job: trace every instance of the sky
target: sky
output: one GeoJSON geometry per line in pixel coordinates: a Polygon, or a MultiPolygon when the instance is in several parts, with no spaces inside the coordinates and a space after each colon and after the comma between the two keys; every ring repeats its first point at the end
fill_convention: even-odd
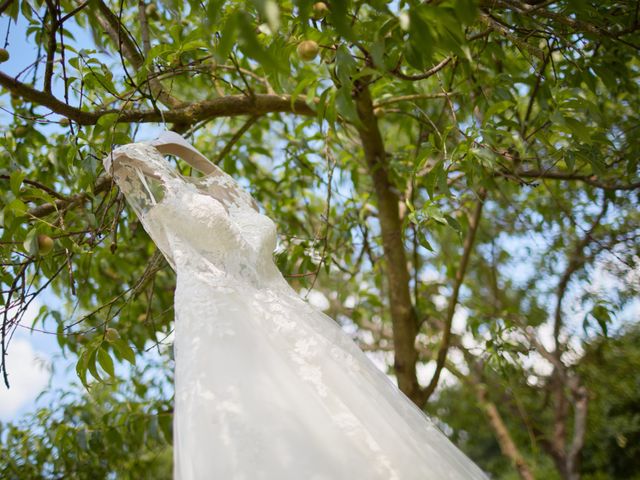
{"type": "Polygon", "coordinates": [[[18,419],[28,412],[35,411],[38,407],[50,405],[54,393],[45,393],[41,398],[37,398],[45,388],[50,386],[52,390],[63,387],[76,380],[74,371],[75,363],[72,359],[62,357],[55,336],[29,330],[27,326],[31,324],[43,304],[58,309],[61,302],[48,292],[32,302],[21,323],[22,328],[18,328],[9,346],[7,364],[9,373],[10,389],[0,386],[0,421],[8,421],[18,419]]]}
{"type": "MultiPolygon", "coordinates": [[[[5,385],[0,386],[0,421],[17,420],[26,413],[34,411],[38,406],[46,406],[52,400],[52,394],[44,394],[41,398],[36,399],[49,384],[55,389],[75,380],[75,362],[61,357],[55,335],[32,332],[23,326],[29,326],[43,305],[60,309],[61,302],[49,291],[45,290],[30,306],[22,322],[23,327],[18,328],[9,346],[9,356],[7,360],[9,371],[10,390],[6,389],[5,385]]],[[[17,25],[12,22],[8,38],[9,43],[6,47],[10,54],[10,60],[0,65],[0,70],[10,75],[16,75],[30,65],[36,57],[37,50],[26,36],[26,24],[20,16],[17,25]]],[[[9,123],[11,108],[9,95],[0,89],[0,136],[9,123]]],[[[10,19],[3,15],[0,19],[0,38],[5,39],[10,19]]]]}

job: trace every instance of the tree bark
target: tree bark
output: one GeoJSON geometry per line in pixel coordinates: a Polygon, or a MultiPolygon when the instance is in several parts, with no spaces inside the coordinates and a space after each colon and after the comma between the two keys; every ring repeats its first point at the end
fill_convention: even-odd
{"type": "Polygon", "coordinates": [[[514,463],[520,477],[524,480],[536,480],[529,466],[520,453],[511,436],[495,404],[489,400],[484,386],[478,382],[473,381],[474,389],[480,405],[484,411],[493,429],[502,453],[514,463]]]}
{"type": "Polygon", "coordinates": [[[43,91],[37,90],[0,71],[0,85],[21,98],[49,109],[72,120],[81,125],[95,125],[101,116],[108,114],[116,114],[116,123],[147,122],[159,122],[163,121],[179,124],[191,124],[201,121],[221,117],[228,117],[246,115],[263,115],[269,113],[292,113],[309,116],[315,115],[314,110],[306,103],[304,97],[297,97],[293,103],[291,95],[263,94],[257,94],[253,96],[239,95],[230,95],[197,102],[162,112],[154,109],[148,110],[128,109],[122,110],[116,109],[89,111],[77,108],[59,100],[54,96],[43,91]]]}
{"type": "Polygon", "coordinates": [[[363,148],[368,169],[371,176],[378,205],[380,227],[386,266],[386,274],[394,343],[394,366],[399,388],[417,405],[422,406],[422,391],[417,379],[416,366],[418,355],[415,345],[417,330],[417,322],[416,313],[411,299],[409,283],[410,278],[407,263],[398,204],[399,198],[392,185],[388,174],[385,148],[375,115],[373,113],[373,105],[369,89],[365,82],[369,79],[365,78],[356,84],[354,91],[355,102],[360,123],[357,127],[363,148]]]}

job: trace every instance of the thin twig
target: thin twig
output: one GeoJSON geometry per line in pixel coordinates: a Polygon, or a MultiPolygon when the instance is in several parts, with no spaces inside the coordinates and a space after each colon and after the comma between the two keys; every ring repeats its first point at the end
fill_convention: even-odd
{"type": "Polygon", "coordinates": [[[257,115],[255,115],[250,117],[232,137],[229,141],[214,159],[212,163],[219,164],[223,160],[226,155],[228,155],[232,148],[239,140],[260,117],[257,115]]]}
{"type": "Polygon", "coordinates": [[[464,281],[466,271],[480,221],[482,212],[486,199],[486,192],[483,188],[478,195],[478,201],[473,216],[469,222],[469,230],[463,246],[463,254],[455,277],[455,281],[452,294],[449,300],[445,322],[443,336],[440,348],[438,352],[436,363],[436,369],[430,382],[423,392],[423,402],[426,403],[437,387],[441,372],[444,366],[451,341],[451,332],[453,320],[458,301],[460,289],[464,281]]]}
{"type": "Polygon", "coordinates": [[[448,98],[446,96],[457,95],[457,92],[448,92],[444,93],[417,94],[406,95],[384,99],[374,103],[374,108],[381,107],[386,105],[408,101],[421,100],[425,99],[429,99],[448,98]]]}
{"type": "Polygon", "coordinates": [[[410,75],[403,73],[399,68],[393,69],[390,73],[400,79],[412,81],[416,81],[426,79],[436,74],[451,62],[454,57],[453,56],[449,56],[436,65],[422,74],[410,75]]]}

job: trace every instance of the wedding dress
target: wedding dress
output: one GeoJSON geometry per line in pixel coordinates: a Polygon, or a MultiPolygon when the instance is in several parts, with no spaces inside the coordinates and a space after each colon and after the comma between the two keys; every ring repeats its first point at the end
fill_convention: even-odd
{"type": "Polygon", "coordinates": [[[255,200],[226,174],[175,133],[167,132],[154,142],[129,144],[116,149],[103,161],[147,231],[177,274],[175,297],[175,338],[174,479],[179,480],[352,480],[407,480],[486,479],[482,471],[458,450],[329,317],[304,301],[287,283],[271,258],[276,244],[276,228],[272,220],[259,212],[255,200]],[[163,155],[176,154],[207,175],[199,178],[182,177],[163,155]]]}

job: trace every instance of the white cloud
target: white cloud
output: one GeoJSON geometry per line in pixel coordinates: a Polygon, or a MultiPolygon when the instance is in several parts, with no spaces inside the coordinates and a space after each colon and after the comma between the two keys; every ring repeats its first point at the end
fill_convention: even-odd
{"type": "Polygon", "coordinates": [[[47,384],[50,376],[50,368],[47,356],[35,350],[27,338],[16,338],[10,343],[8,361],[10,389],[8,391],[4,386],[0,386],[0,419],[9,420],[25,405],[32,402],[47,384]]]}

